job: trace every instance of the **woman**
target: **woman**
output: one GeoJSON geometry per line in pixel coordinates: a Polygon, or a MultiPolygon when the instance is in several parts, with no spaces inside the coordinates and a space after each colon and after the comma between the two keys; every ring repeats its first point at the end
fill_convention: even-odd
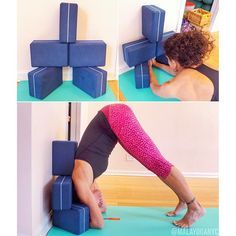
{"type": "Polygon", "coordinates": [[[175,192],[178,197],[179,201],[174,211],[166,213],[169,216],[174,216],[187,207],[187,212],[183,219],[173,222],[176,226],[183,227],[188,227],[195,223],[198,219],[204,215],[204,210],[195,198],[188,186],[182,174],[169,162],[162,156],[158,149],[143,129],[132,111],[127,105],[121,104],[114,104],[103,107],[90,123],[84,133],[76,153],[74,169],[72,177],[76,192],[80,201],[87,205],[90,209],[90,215],[91,219],[90,226],[96,228],[102,228],[104,224],[101,212],[105,211],[106,207],[100,191],[95,180],[107,169],[108,163],[108,158],[118,141],[128,153],[129,153],[148,169],[154,173],[167,185],[175,192]]]}
{"type": "Polygon", "coordinates": [[[213,42],[210,38],[209,34],[205,32],[193,31],[188,31],[190,32],[176,33],[165,41],[164,48],[169,65],[162,64],[154,60],[150,60],[149,64],[150,86],[153,93],[161,97],[170,98],[177,98],[183,101],[219,101],[218,88],[218,71],[215,70],[203,64],[204,59],[209,55],[213,48],[213,42]],[[171,80],[161,85],[157,81],[153,72],[152,66],[162,69],[174,76],[171,80]]]}

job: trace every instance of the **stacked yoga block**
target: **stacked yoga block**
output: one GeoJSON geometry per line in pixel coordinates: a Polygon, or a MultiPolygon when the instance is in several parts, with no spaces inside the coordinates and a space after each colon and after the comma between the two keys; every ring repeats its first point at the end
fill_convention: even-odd
{"type": "Polygon", "coordinates": [[[159,61],[165,64],[168,64],[165,54],[163,46],[166,39],[173,35],[175,33],[172,31],[163,33],[165,17],[165,11],[157,6],[151,5],[143,5],[142,8],[142,33],[145,38],[127,43],[122,45],[124,58],[125,61],[129,67],[135,67],[135,82],[136,88],[147,88],[150,84],[150,80],[148,70],[148,60],[156,57],[159,61]]]}
{"type": "Polygon", "coordinates": [[[79,202],[75,196],[75,192],[71,177],[73,169],[74,163],[74,158],[77,147],[77,142],[71,141],[52,141],[52,173],[54,176],[58,176],[52,186],[52,193],[53,225],[62,229],[78,235],[88,230],[89,228],[89,208],[85,205],[79,202]]]}
{"type": "Polygon", "coordinates": [[[104,41],[100,40],[76,40],[77,30],[77,16],[78,8],[77,4],[67,3],[60,3],[60,17],[59,40],[34,40],[30,45],[31,65],[38,68],[28,73],[29,87],[30,95],[39,99],[43,99],[63,83],[62,72],[62,67],[66,67],[68,66],[73,67],[73,84],[94,98],[104,95],[106,93],[107,77],[107,72],[97,66],[105,66],[106,56],[106,45],[104,41]]]}

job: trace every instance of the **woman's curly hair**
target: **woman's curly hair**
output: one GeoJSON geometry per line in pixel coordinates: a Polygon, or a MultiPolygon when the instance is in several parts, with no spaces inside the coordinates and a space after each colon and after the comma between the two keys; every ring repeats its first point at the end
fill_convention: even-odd
{"type": "Polygon", "coordinates": [[[186,68],[190,68],[194,66],[197,66],[203,63],[204,59],[206,59],[207,58],[214,47],[214,41],[211,36],[210,33],[196,30],[193,30],[193,31],[178,33],[175,34],[166,40],[164,47],[166,54],[170,60],[174,60],[178,62],[182,67],[186,68]]]}

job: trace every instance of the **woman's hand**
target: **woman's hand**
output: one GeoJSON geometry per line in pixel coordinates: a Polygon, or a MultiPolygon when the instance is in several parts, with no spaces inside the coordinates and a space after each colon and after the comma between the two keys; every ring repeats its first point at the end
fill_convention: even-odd
{"type": "Polygon", "coordinates": [[[98,189],[94,190],[91,192],[93,193],[99,208],[100,208],[100,209],[102,213],[106,212],[106,204],[102,195],[101,191],[98,189]]]}
{"type": "Polygon", "coordinates": [[[101,229],[104,227],[104,221],[101,222],[92,220],[90,222],[90,228],[101,229]]]}
{"type": "Polygon", "coordinates": [[[148,65],[149,69],[152,67],[153,63],[152,59],[151,58],[148,62],[148,65]]]}
{"type": "Polygon", "coordinates": [[[148,64],[149,68],[153,66],[155,67],[159,67],[159,63],[154,59],[150,59],[148,62],[148,64]]]}

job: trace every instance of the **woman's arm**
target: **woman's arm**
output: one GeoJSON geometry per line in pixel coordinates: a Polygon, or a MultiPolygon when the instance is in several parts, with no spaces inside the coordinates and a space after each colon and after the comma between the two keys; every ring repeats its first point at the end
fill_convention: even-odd
{"type": "Polygon", "coordinates": [[[150,84],[150,87],[153,93],[158,96],[165,98],[172,98],[176,96],[174,96],[174,92],[175,90],[173,85],[172,87],[172,83],[173,82],[169,81],[165,83],[161,85],[160,85],[153,83],[150,84]]]}
{"type": "Polygon", "coordinates": [[[167,98],[173,97],[173,95],[172,81],[169,81],[161,85],[158,82],[152,69],[152,65],[153,61],[149,61],[148,66],[149,64],[149,69],[150,83],[150,87],[153,93],[158,96],[162,97],[167,98]]]}
{"type": "Polygon", "coordinates": [[[99,208],[95,198],[90,189],[87,183],[86,183],[82,181],[77,178],[78,179],[73,179],[74,184],[76,192],[81,202],[85,204],[89,207],[90,212],[90,216],[91,220],[90,225],[92,228],[103,228],[104,224],[104,221],[101,212],[100,208],[99,208]]]}
{"type": "Polygon", "coordinates": [[[93,194],[100,209],[102,213],[106,212],[107,208],[106,205],[105,200],[101,191],[96,181],[94,179],[94,181],[90,188],[93,194]]]}
{"type": "Polygon", "coordinates": [[[176,75],[176,73],[173,69],[172,70],[170,66],[163,64],[160,63],[155,60],[152,61],[153,65],[154,66],[163,70],[174,76],[176,75]]]}
{"type": "Polygon", "coordinates": [[[104,221],[102,216],[101,211],[95,198],[94,195],[91,190],[91,187],[93,179],[92,171],[91,166],[90,166],[86,163],[82,161],[77,160],[75,163],[72,175],[72,178],[77,195],[81,202],[88,206],[90,211],[90,217],[91,221],[90,222],[90,226],[93,228],[103,228],[104,224],[104,221]]]}

